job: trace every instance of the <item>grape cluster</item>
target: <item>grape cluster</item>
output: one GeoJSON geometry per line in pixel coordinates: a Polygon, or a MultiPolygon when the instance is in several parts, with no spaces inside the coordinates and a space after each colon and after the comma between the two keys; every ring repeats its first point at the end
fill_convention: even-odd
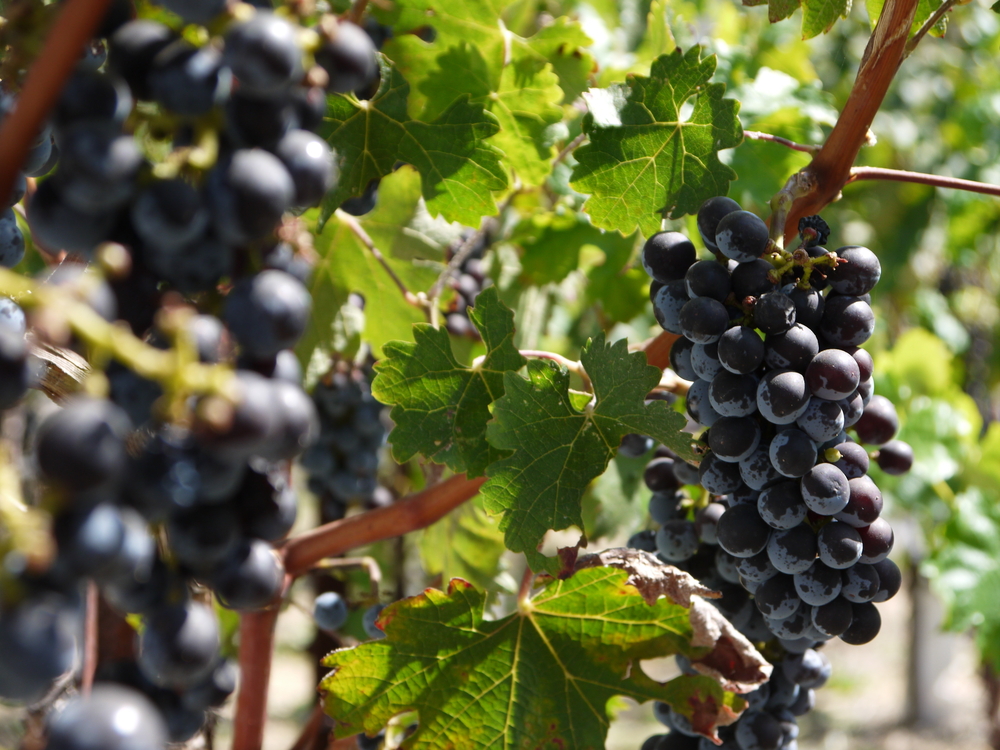
{"type": "Polygon", "coordinates": [[[445,317],[446,328],[452,335],[468,337],[477,340],[481,339],[479,333],[469,318],[468,309],[474,306],[478,294],[485,288],[492,285],[492,280],[487,277],[483,256],[492,240],[488,232],[474,233],[470,229],[456,245],[449,248],[449,256],[464,249],[465,242],[474,242],[461,264],[453,272],[449,283],[456,293],[456,297],[445,317]]]}
{"type": "MultiPolygon", "coordinates": [[[[26,216],[37,247],[71,256],[40,279],[109,321],[123,321],[149,344],[219,368],[234,367],[232,378],[213,393],[178,401],[169,384],[114,360],[107,363],[106,381],[94,375],[85,395],[73,395],[39,423],[29,461],[42,481],[43,505],[52,511],[53,559],[41,562],[22,551],[0,548],[5,579],[0,604],[0,699],[38,701],[55,679],[79,663],[83,584],[94,582],[113,609],[144,616],[134,660],[103,667],[97,678],[129,687],[100,686],[88,699],[73,699],[54,724],[52,747],[162,747],[162,738],[181,742],[199,731],[207,710],[220,704],[235,686],[235,667],[220,657],[220,627],[210,600],[240,611],[269,606],[283,592],[286,571],[271,546],[289,532],[297,513],[290,462],[332,429],[348,462],[325,482],[353,501],[375,475],[370,461],[386,432],[370,399],[349,409],[357,427],[348,437],[330,415],[339,400],[324,383],[314,399],[303,390],[301,369],[292,350],[309,321],[308,263],[282,238],[281,227],[298,211],[317,204],[338,181],[337,157],[317,134],[327,93],[370,87],[378,76],[373,44],[361,27],[326,16],[313,32],[267,10],[218,0],[165,0],[162,4],[188,22],[223,30],[200,47],[159,21],[118,19],[73,72],[22,171],[31,177],[51,173],[26,200],[26,216]],[[147,706],[136,690],[160,710],[165,725],[131,745],[103,720],[115,700],[145,716],[147,706]],[[171,154],[154,165],[130,130],[138,120],[149,127],[141,143],[159,140],[171,154]],[[109,282],[85,265],[96,258],[113,271],[109,282]],[[68,735],[102,737],[96,746],[68,735]],[[366,430],[366,448],[354,444],[366,430]]],[[[24,313],[12,301],[0,299],[0,410],[16,404],[36,377],[27,355],[24,313]]],[[[8,249],[24,242],[8,211],[0,219],[0,265],[18,262],[8,249]]],[[[88,344],[67,335],[59,343],[89,354],[88,344]]],[[[14,205],[24,193],[22,180],[7,205],[14,205]]],[[[2,94],[0,115],[13,99],[2,94]]]]}
{"type": "Polygon", "coordinates": [[[349,506],[379,507],[392,502],[392,494],[378,483],[379,454],[386,441],[387,429],[381,418],[383,406],[372,396],[370,385],[371,369],[344,362],[337,362],[334,367],[315,387],[313,396],[320,427],[318,439],[303,455],[302,463],[309,473],[309,489],[320,499],[322,520],[327,522],[343,518],[349,506]]]}
{"type": "MultiPolygon", "coordinates": [[[[683,336],[672,345],[671,366],[691,383],[686,404],[689,417],[707,430],[701,437],[708,447],[697,470],[661,447],[645,470],[646,485],[651,489],[650,516],[661,528],[636,534],[628,545],[657,553],[723,594],[714,604],[753,642],[773,642],[769,652],[781,654],[773,679],[798,684],[785,664],[824,661],[815,649],[834,636],[856,645],[875,638],[881,623],[875,604],[894,596],[901,583],[900,570],[889,558],[893,531],[881,516],[882,496],[868,474],[870,456],[861,443],[879,446],[875,458],[886,473],[903,474],[913,463],[912,449],[894,437],[899,422],[891,402],[875,394],[871,356],[861,348],[875,325],[868,295],[880,276],[879,261],[869,249],[851,246],[829,253],[820,245],[830,230],[815,216],[799,225],[803,246],[789,255],[773,251],[764,222],[726,198],[713,198],[697,214],[701,237],[718,258],[698,261],[694,245],[680,233],[662,232],[650,238],[643,249],[643,265],[653,278],[651,293],[657,318],[663,329],[683,336]],[[699,510],[680,488],[700,484],[714,499],[699,510]]],[[[772,697],[743,717],[727,740],[743,750],[794,748],[794,709],[772,697]]],[[[650,747],[693,747],[698,743],[677,738],[650,747]]],[[[771,685],[772,695],[785,696],[792,687],[771,685]]],[[[677,720],[665,723],[682,732],[677,720]]]]}

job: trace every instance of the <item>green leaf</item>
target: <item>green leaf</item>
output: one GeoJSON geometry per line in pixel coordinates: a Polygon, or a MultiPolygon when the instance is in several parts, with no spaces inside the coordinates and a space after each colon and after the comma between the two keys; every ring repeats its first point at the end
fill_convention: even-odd
{"type": "Polygon", "coordinates": [[[646,31],[642,41],[636,51],[637,61],[641,63],[650,63],[661,55],[672,52],[677,46],[670,28],[667,10],[668,4],[663,0],[652,0],[647,17],[646,31]]]}
{"type": "Polygon", "coordinates": [[[541,185],[550,170],[549,163],[556,153],[548,129],[564,117],[560,104],[573,101],[584,88],[594,60],[579,49],[591,43],[577,23],[564,18],[527,39],[509,32],[500,16],[508,3],[479,0],[405,0],[385,15],[398,33],[384,48],[413,87],[407,107],[412,118],[427,120],[437,117],[462,96],[495,114],[501,130],[489,141],[505,152],[505,162],[526,186],[541,185]],[[429,44],[406,32],[431,25],[435,32],[435,41],[429,44]]]}
{"type": "MultiPolygon", "coordinates": [[[[480,588],[492,588],[501,570],[501,560],[504,552],[503,535],[499,530],[495,519],[486,514],[479,496],[463,504],[424,531],[420,541],[421,558],[426,572],[432,576],[441,575],[444,580],[458,577],[469,581],[480,588]]],[[[512,582],[515,592],[516,583],[512,582]]]]}
{"type": "MultiPolygon", "coordinates": [[[[340,330],[335,317],[351,292],[362,294],[366,304],[363,338],[370,344],[376,357],[380,355],[385,341],[410,337],[412,324],[427,320],[421,311],[408,303],[388,273],[345,223],[334,216],[321,233],[313,237],[318,258],[310,284],[314,307],[310,326],[297,348],[301,360],[307,363],[314,359],[324,373],[340,330]]],[[[427,289],[436,281],[443,263],[445,247],[458,236],[461,227],[430,218],[421,196],[421,177],[413,168],[406,166],[391,174],[381,182],[376,209],[358,220],[398,277],[412,291],[427,289]]]]}
{"type": "MultiPolygon", "coordinates": [[[[942,0],[919,0],[911,27],[910,34],[915,33],[934,12],[940,7],[942,0]]],[[[866,0],[866,9],[873,30],[884,7],[884,0],[866,0]]],[[[929,33],[933,36],[942,37],[947,30],[948,15],[946,14],[934,24],[929,33]]],[[[999,3],[990,8],[996,12],[999,3]]]]}
{"type": "Polygon", "coordinates": [[[485,141],[499,131],[499,125],[495,117],[465,96],[453,100],[449,106],[430,121],[413,120],[406,112],[411,86],[384,56],[380,56],[382,78],[378,91],[371,100],[359,101],[352,95],[329,95],[323,133],[340,158],[340,178],[338,187],[325,196],[320,217],[320,227],[345,199],[361,194],[370,181],[389,175],[399,161],[413,165],[421,174],[423,194],[429,211],[450,220],[477,226],[482,216],[497,213],[492,193],[507,187],[506,175],[500,164],[501,153],[485,141]]]}
{"type": "Polygon", "coordinates": [[[737,146],[742,138],[737,101],[723,98],[726,85],[708,83],[716,68],[715,56],[701,57],[702,48],[694,47],[685,54],[679,50],[654,60],[649,77],[633,76],[629,83],[591,91],[587,97],[590,109],[582,125],[591,142],[573,152],[578,162],[570,184],[577,191],[591,194],[584,207],[596,226],[630,234],[638,227],[646,237],[660,230],[662,216],[673,218],[695,212],[708,197],[725,194],[737,174],[718,159],[718,150],[737,146]],[[694,99],[690,116],[682,117],[682,107],[694,99]]]}
{"type": "Polygon", "coordinates": [[[585,346],[580,359],[594,386],[594,402],[580,412],[572,406],[567,370],[545,359],[528,361],[529,380],[509,371],[504,377],[505,395],[493,405],[494,421],[489,424],[487,435],[491,445],[514,454],[489,465],[486,472],[489,478],[482,489],[486,510],[504,515],[500,525],[508,548],[516,552],[534,551],[547,530],[582,526],[581,499],[589,483],[604,471],[625,434],[633,432],[647,434],[677,450],[683,457],[692,457],[688,436],[679,433],[686,420],[662,400],[644,404],[645,395],[659,382],[660,370],[647,364],[643,353],[628,353],[625,339],[606,345],[603,333],[585,346]]]}
{"type": "Polygon", "coordinates": [[[412,750],[522,748],[592,750],[604,747],[609,724],[608,701],[616,696],[665,701],[691,721],[697,730],[711,735],[717,722],[730,720],[743,702],[707,676],[681,676],[662,685],[640,671],[638,660],[678,653],[701,655],[705,650],[691,647],[695,633],[686,608],[662,598],[650,607],[627,581],[625,571],[602,567],[582,570],[566,581],[553,580],[531,600],[521,600],[517,612],[500,620],[485,620],[486,595],[461,579],[452,579],[447,593],[432,589],[387,607],[378,620],[387,638],[331,653],[323,662],[335,670],[322,682],[326,710],[335,720],[336,737],[364,731],[374,736],[392,716],[409,709],[419,712],[419,726],[406,745],[412,750]]]}
{"type": "Polygon", "coordinates": [[[468,314],[482,336],[487,352],[482,361],[469,368],[460,364],[453,354],[447,330],[422,323],[413,326],[414,343],[394,341],[384,345],[385,357],[375,365],[376,377],[372,386],[373,394],[384,403],[394,405],[390,415],[396,425],[390,437],[394,459],[402,463],[419,453],[458,472],[466,472],[470,477],[481,476],[487,465],[506,454],[486,442],[486,425],[490,418],[489,405],[504,394],[504,373],[521,368],[525,361],[513,344],[513,312],[500,301],[497,288],[491,287],[481,292],[468,314]]]}
{"type": "Polygon", "coordinates": [[[851,8],[851,0],[802,0],[803,15],[802,26],[802,34],[804,39],[808,39],[830,30],[838,18],[846,18],[851,8]]]}

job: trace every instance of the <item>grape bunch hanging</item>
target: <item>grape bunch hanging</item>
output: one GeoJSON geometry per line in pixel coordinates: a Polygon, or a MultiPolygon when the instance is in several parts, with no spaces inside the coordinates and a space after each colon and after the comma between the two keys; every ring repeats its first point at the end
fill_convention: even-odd
{"type": "MultiPolygon", "coordinates": [[[[286,536],[297,516],[290,463],[316,440],[321,427],[315,401],[303,390],[301,370],[292,349],[306,328],[311,310],[308,260],[296,243],[296,214],[318,203],[338,182],[337,156],[318,134],[328,92],[367,90],[378,77],[374,44],[359,26],[324,15],[314,29],[264,8],[218,0],[163,1],[179,23],[133,20],[114,4],[98,40],[83,56],[35,141],[0,218],[0,264],[10,267],[21,261],[25,243],[10,207],[23,211],[35,245],[52,267],[20,301],[0,300],[0,408],[11,408],[38,379],[25,339],[26,325],[45,343],[89,358],[93,370],[83,381],[84,394],[72,394],[39,424],[30,463],[43,483],[43,504],[53,515],[51,538],[38,528],[17,532],[52,545],[50,556],[0,543],[4,567],[0,605],[0,699],[37,702],[79,659],[84,584],[93,583],[118,612],[144,616],[134,659],[102,665],[90,697],[72,699],[49,726],[49,750],[78,748],[81,737],[103,737],[101,748],[158,748],[190,738],[235,688],[237,670],[220,656],[221,629],[206,590],[223,606],[244,611],[265,608],[281,594],[287,576],[271,545],[286,536]],[[70,305],[107,334],[89,336],[73,322],[45,316],[50,305],[70,305]],[[137,717],[127,728],[114,723],[124,707],[137,717]]],[[[375,444],[385,439],[377,411],[363,414],[375,444]]],[[[15,93],[0,91],[0,116],[15,107],[15,93]]]]}
{"type": "MultiPolygon", "coordinates": [[[[643,248],[642,263],[653,279],[650,292],[657,320],[665,330],[682,335],[671,348],[671,367],[691,384],[686,401],[688,416],[701,427],[707,448],[696,471],[662,447],[646,468],[645,481],[653,493],[649,513],[660,529],[636,534],[628,545],[654,552],[723,594],[714,604],[752,641],[763,644],[777,665],[770,682],[750,697],[750,710],[722,734],[725,745],[742,750],[794,750],[798,731],[796,718],[812,708],[812,692],[829,678],[829,663],[817,649],[834,636],[855,645],[875,638],[882,622],[875,605],[895,595],[901,583],[900,570],[888,557],[893,541],[892,529],[881,515],[883,498],[868,474],[870,456],[861,443],[877,446],[876,459],[886,473],[902,474],[912,466],[912,449],[894,438],[899,422],[891,401],[874,394],[873,358],[861,347],[875,328],[869,294],[881,276],[878,259],[869,249],[850,245],[829,253],[824,246],[830,229],[816,216],[800,223],[800,247],[791,253],[779,252],[769,240],[767,224],[726,197],[707,200],[697,215],[699,232],[716,259],[698,261],[694,245],[679,232],[663,232],[651,237],[643,248]],[[681,487],[698,484],[714,498],[699,510],[681,487]]],[[[649,738],[647,750],[708,747],[662,705],[657,715],[674,732],[649,738]]]]}

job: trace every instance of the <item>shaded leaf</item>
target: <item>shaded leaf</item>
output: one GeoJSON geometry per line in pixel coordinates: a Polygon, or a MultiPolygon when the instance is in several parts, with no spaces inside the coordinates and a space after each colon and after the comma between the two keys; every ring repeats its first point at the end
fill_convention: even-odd
{"type": "Polygon", "coordinates": [[[488,482],[481,489],[488,512],[504,514],[501,523],[507,547],[516,552],[533,552],[548,529],[563,529],[573,525],[582,526],[581,499],[589,483],[606,469],[624,434],[633,432],[649,435],[677,450],[683,457],[691,457],[689,437],[679,432],[686,420],[662,400],[644,404],[645,395],[659,382],[660,370],[647,364],[643,353],[628,353],[625,340],[606,345],[603,333],[585,346],[580,359],[592,382],[595,396],[591,404],[579,411],[571,403],[568,372],[552,362],[533,360],[528,363],[529,380],[509,371],[504,377],[505,395],[493,405],[494,420],[488,427],[487,435],[491,445],[514,454],[487,467],[488,482]]]}
{"type": "Polygon", "coordinates": [[[423,532],[420,542],[421,557],[426,572],[432,576],[441,575],[445,581],[457,576],[469,581],[479,588],[489,588],[493,585],[501,569],[501,559],[504,552],[503,535],[499,530],[495,519],[487,515],[482,506],[481,500],[478,496],[471,501],[463,504],[423,532]]]}
{"type": "Polygon", "coordinates": [[[401,464],[419,453],[458,472],[466,472],[470,477],[481,476],[488,464],[506,454],[486,442],[486,424],[490,418],[489,405],[504,394],[504,372],[520,369],[525,361],[513,344],[513,312],[502,303],[494,286],[478,294],[475,307],[469,309],[469,317],[480,332],[487,350],[483,360],[470,367],[460,364],[453,354],[447,330],[424,323],[413,325],[414,342],[392,341],[384,345],[385,357],[375,365],[376,377],[372,386],[373,395],[384,403],[394,405],[390,415],[396,425],[390,436],[394,458],[401,464]]]}

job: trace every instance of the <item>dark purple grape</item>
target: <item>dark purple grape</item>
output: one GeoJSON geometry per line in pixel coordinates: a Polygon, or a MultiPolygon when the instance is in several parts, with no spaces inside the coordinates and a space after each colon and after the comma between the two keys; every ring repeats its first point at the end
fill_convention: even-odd
{"type": "Polygon", "coordinates": [[[753,312],[754,325],[764,333],[770,335],[775,335],[787,332],[795,323],[795,305],[788,296],[779,291],[773,291],[763,295],[758,299],[753,312]]]}
{"type": "Polygon", "coordinates": [[[163,24],[154,21],[142,19],[128,22],[115,31],[110,40],[108,67],[123,78],[135,96],[141,99],[151,98],[148,86],[148,77],[157,54],[177,38],[175,32],[163,24]]]}
{"type": "Polygon", "coordinates": [[[809,404],[810,394],[803,375],[792,370],[772,370],[761,379],[756,394],[757,407],[768,422],[779,425],[792,424],[803,414],[809,404]]]}
{"type": "Polygon", "coordinates": [[[73,697],[59,710],[53,714],[48,724],[47,750],[162,750],[168,741],[167,731],[162,717],[156,706],[139,691],[123,685],[101,682],[94,685],[89,695],[73,697]]]}
{"type": "Polygon", "coordinates": [[[345,93],[368,87],[375,81],[379,73],[375,47],[371,39],[361,27],[346,21],[340,21],[330,34],[324,36],[322,46],[315,53],[315,61],[329,74],[328,91],[345,93]]]}
{"type": "Polygon", "coordinates": [[[865,475],[849,480],[849,499],[847,505],[840,511],[835,514],[837,520],[855,528],[862,528],[875,522],[879,517],[883,507],[883,498],[878,488],[869,476],[865,475]]]}
{"type": "Polygon", "coordinates": [[[736,726],[736,741],[739,746],[740,750],[777,750],[782,744],[782,731],[779,722],[769,713],[758,711],[747,711],[741,717],[736,726]]]}
{"type": "Polygon", "coordinates": [[[717,495],[722,495],[733,491],[739,487],[742,483],[739,467],[739,464],[726,462],[716,457],[714,453],[709,452],[702,459],[699,469],[699,483],[710,492],[717,495]]]}
{"type": "Polygon", "coordinates": [[[847,246],[836,249],[837,258],[848,261],[839,263],[827,274],[832,289],[839,294],[858,296],[871,292],[878,282],[881,275],[881,267],[878,259],[874,252],[867,248],[858,246],[847,246]]]}
{"type": "Polygon", "coordinates": [[[862,553],[862,544],[860,535],[855,528],[843,522],[833,521],[822,528],[818,535],[818,548],[820,560],[831,568],[840,570],[852,567],[859,559],[862,553]]]}
{"type": "Polygon", "coordinates": [[[846,296],[829,296],[826,302],[820,327],[820,331],[827,341],[840,347],[859,346],[870,338],[874,330],[874,313],[868,303],[856,297],[846,296]]]}
{"type": "Polygon", "coordinates": [[[760,444],[761,432],[759,425],[753,417],[722,417],[713,424],[708,437],[708,442],[713,454],[723,461],[732,462],[738,462],[750,456],[760,444]]]}
{"type": "Polygon", "coordinates": [[[802,499],[798,481],[784,481],[762,490],[756,504],[758,512],[763,520],[772,528],[780,530],[790,529],[800,524],[807,517],[808,510],[802,499]]]}
{"type": "Polygon", "coordinates": [[[708,344],[695,344],[691,353],[691,362],[692,368],[700,379],[711,381],[722,368],[717,355],[718,347],[718,343],[710,343],[708,344]]]}
{"type": "Polygon", "coordinates": [[[697,512],[695,516],[695,525],[699,540],[704,544],[715,545],[718,543],[717,536],[717,528],[718,522],[721,517],[727,510],[726,506],[718,502],[712,502],[697,512]]]}
{"type": "Polygon", "coordinates": [[[849,396],[836,402],[840,406],[844,416],[845,428],[852,427],[860,420],[865,408],[864,402],[863,398],[857,390],[849,396]]]}
{"type": "Polygon", "coordinates": [[[644,455],[654,448],[655,442],[651,437],[634,433],[624,435],[619,446],[619,453],[624,456],[632,458],[637,458],[644,455]]]}
{"type": "Polygon", "coordinates": [[[678,562],[689,559],[697,550],[699,543],[698,534],[693,522],[681,519],[667,521],[656,534],[656,541],[657,553],[664,559],[671,562],[678,562]]]}
{"type": "Polygon", "coordinates": [[[807,570],[794,574],[794,579],[796,590],[802,600],[807,604],[813,606],[820,606],[831,602],[840,594],[842,587],[842,577],[840,571],[826,565],[820,560],[816,560],[807,570]]]}
{"type": "Polygon", "coordinates": [[[258,358],[273,356],[279,351],[293,346],[305,330],[311,311],[311,295],[302,283],[288,274],[274,270],[265,270],[236,285],[226,299],[226,304],[223,317],[233,335],[246,353],[258,358]]]}
{"type": "Polygon", "coordinates": [[[716,228],[715,244],[723,255],[738,262],[748,262],[760,257],[768,247],[769,231],[766,223],[752,212],[740,210],[728,213],[720,220],[716,228]]]}
{"type": "Polygon", "coordinates": [[[796,425],[810,438],[816,442],[822,444],[839,436],[844,429],[844,414],[838,403],[822,399],[814,396],[810,400],[806,409],[796,421],[796,425]]]}
{"type": "Polygon", "coordinates": [[[844,634],[852,625],[855,606],[841,596],[824,605],[812,608],[812,620],[815,627],[822,635],[829,638],[844,634]]]}
{"type": "Polygon", "coordinates": [[[764,343],[764,362],[773,369],[786,369],[804,372],[809,363],[819,352],[819,343],[815,333],[809,328],[798,322],[783,333],[768,335],[764,343]]]}
{"type": "Polygon", "coordinates": [[[180,179],[154,181],[139,194],[131,206],[132,225],[139,236],[148,244],[167,249],[179,248],[192,242],[205,232],[209,221],[209,215],[199,191],[180,179]]]}
{"type": "Polygon", "coordinates": [[[285,574],[284,565],[268,543],[261,540],[251,540],[235,550],[212,571],[210,578],[212,586],[221,604],[227,608],[245,611],[259,610],[266,607],[280,596],[283,586],[285,574]]]}
{"type": "Polygon", "coordinates": [[[819,464],[811,469],[801,480],[801,488],[803,500],[809,509],[820,515],[831,516],[844,510],[850,498],[850,485],[845,475],[836,467],[831,464],[819,464]]]}
{"type": "Polygon", "coordinates": [[[196,685],[209,675],[219,660],[220,631],[215,613],[207,606],[190,600],[186,605],[160,610],[155,618],[147,618],[146,626],[139,638],[138,664],[144,675],[157,686],[181,690],[196,685]]]}
{"type": "Polygon", "coordinates": [[[215,230],[220,240],[232,244],[241,244],[262,238],[272,231],[282,215],[294,202],[295,186],[286,168],[277,157],[260,149],[244,149],[235,152],[215,167],[209,177],[207,195],[212,212],[215,230]]]}
{"type": "Polygon", "coordinates": [[[739,559],[729,554],[720,547],[716,549],[715,561],[716,571],[721,578],[729,583],[739,584],[739,574],[736,566],[739,559]]]}
{"type": "Polygon", "coordinates": [[[651,553],[656,551],[655,532],[651,530],[645,530],[632,535],[626,543],[627,548],[635,549],[651,553]]]}
{"type": "Polygon", "coordinates": [[[241,87],[254,94],[270,94],[279,93],[298,80],[302,74],[302,52],[298,45],[298,35],[297,28],[279,16],[265,12],[257,12],[249,20],[229,26],[225,39],[225,61],[239,82],[241,87]]]}
{"type": "Polygon", "coordinates": [[[53,177],[62,199],[76,210],[90,214],[99,214],[119,208],[131,199],[143,160],[142,155],[132,135],[122,135],[119,126],[107,121],[83,121],[68,128],[60,139],[60,162],[58,171],[53,177]]]}
{"type": "Polygon", "coordinates": [[[276,145],[275,153],[285,166],[293,181],[295,188],[294,207],[305,208],[318,205],[323,198],[336,184],[339,177],[339,168],[331,149],[322,138],[306,130],[291,130],[276,145]]]}
{"type": "Polygon", "coordinates": [[[756,606],[764,616],[770,619],[784,619],[792,616],[801,606],[802,602],[795,589],[793,576],[779,573],[761,583],[754,594],[756,606]]]}
{"type": "Polygon", "coordinates": [[[787,654],[781,662],[781,668],[788,679],[801,687],[808,689],[817,689],[825,685],[832,673],[830,661],[824,654],[813,649],[809,649],[800,654],[787,654]]]}
{"type": "Polygon", "coordinates": [[[83,397],[75,397],[66,402],[65,407],[47,418],[38,429],[36,448],[37,461],[44,477],[76,491],[89,489],[121,477],[126,466],[125,439],[131,428],[128,418],[120,408],[106,400],[83,397]]]}
{"type": "Polygon", "coordinates": [[[771,277],[773,266],[767,261],[759,258],[746,263],[741,263],[732,271],[731,278],[732,290],[737,300],[740,304],[748,297],[758,298],[775,289],[776,283],[771,277]]]}
{"type": "Polygon", "coordinates": [[[734,326],[725,331],[719,339],[716,350],[719,363],[728,371],[735,374],[747,374],[752,373],[759,367],[765,356],[765,343],[753,329],[747,326],[734,326]]]}
{"type": "Polygon", "coordinates": [[[641,261],[644,269],[650,277],[664,284],[673,281],[683,279],[688,269],[697,259],[697,254],[694,246],[686,236],[678,232],[666,231],[654,234],[646,240],[641,253],[641,261]]]}
{"type": "Polygon", "coordinates": [[[762,443],[756,451],[750,456],[739,463],[740,475],[743,481],[751,488],[755,490],[762,490],[780,482],[783,478],[775,469],[770,459],[769,444],[762,443]]]}
{"type": "Polygon", "coordinates": [[[644,470],[643,478],[646,485],[652,492],[671,492],[681,488],[674,472],[675,459],[665,458],[655,458],[647,464],[644,470]]]}
{"type": "Polygon", "coordinates": [[[795,306],[797,324],[801,324],[811,329],[819,328],[825,306],[825,297],[815,289],[803,289],[793,286],[790,290],[786,290],[786,294],[791,298],[795,306]]]}
{"type": "Polygon", "coordinates": [[[797,478],[802,476],[812,468],[816,462],[817,456],[816,445],[806,433],[797,429],[789,428],[781,431],[772,439],[769,449],[770,460],[776,471],[783,476],[791,478],[797,478]]]}
{"type": "Polygon", "coordinates": [[[730,274],[725,264],[712,260],[705,260],[696,262],[687,269],[684,278],[688,296],[693,299],[703,297],[713,299],[719,302],[724,302],[729,295],[731,288],[730,274]]]}
{"type": "Polygon", "coordinates": [[[884,518],[878,518],[869,526],[857,530],[862,539],[863,551],[859,559],[863,563],[873,564],[883,561],[891,551],[894,543],[894,535],[890,525],[884,518]]]}
{"type": "Polygon", "coordinates": [[[151,96],[167,110],[186,117],[198,117],[208,113],[229,95],[232,77],[229,68],[224,67],[223,56],[214,46],[194,47],[182,38],[162,49],[154,59],[152,69],[147,79],[151,96]]]}
{"type": "MultiPolygon", "coordinates": [[[[119,126],[123,124],[130,113],[133,105],[133,100],[126,82],[116,75],[107,75],[78,69],[70,78],[63,89],[53,111],[52,118],[53,126],[60,139],[62,133],[72,125],[88,121],[102,121],[119,126]]],[[[46,174],[39,168],[40,174],[46,174]]]]}
{"type": "Polygon", "coordinates": [[[699,209],[697,215],[697,224],[699,232],[705,244],[709,249],[714,251],[718,249],[715,243],[715,237],[720,220],[730,213],[741,210],[740,205],[732,199],[724,196],[716,196],[705,201],[699,209]]]}
{"type": "Polygon", "coordinates": [[[846,569],[842,573],[842,586],[841,595],[848,601],[854,603],[863,603],[876,599],[880,589],[880,577],[875,566],[860,563],[846,569]]]}
{"type": "Polygon", "coordinates": [[[89,256],[98,245],[108,239],[115,221],[114,213],[107,212],[86,212],[78,210],[65,201],[56,186],[56,181],[51,179],[41,182],[27,207],[27,218],[33,240],[51,251],[63,249],[70,253],[89,256]]]}
{"type": "Polygon", "coordinates": [[[898,566],[891,559],[885,558],[869,566],[877,574],[879,583],[875,595],[870,599],[874,602],[884,602],[894,597],[898,592],[902,583],[902,575],[898,566]]]}
{"type": "Polygon", "coordinates": [[[726,370],[720,370],[712,380],[708,392],[709,401],[713,409],[722,416],[735,417],[748,417],[755,412],[758,383],[757,376],[753,374],[739,375],[726,370]]]}
{"type": "Polygon", "coordinates": [[[877,636],[881,626],[881,618],[875,605],[870,603],[852,604],[852,619],[849,627],[840,634],[841,639],[850,645],[862,645],[871,641],[877,636]]]}
{"type": "Polygon", "coordinates": [[[773,531],[768,541],[767,550],[770,561],[779,572],[791,575],[803,572],[813,565],[817,552],[817,538],[815,532],[806,525],[801,524],[788,530],[773,531]]]}
{"type": "Polygon", "coordinates": [[[860,478],[867,474],[870,463],[867,451],[861,446],[854,442],[842,442],[833,447],[842,455],[839,459],[833,463],[850,479],[860,478]]]}
{"type": "Polygon", "coordinates": [[[654,316],[661,327],[672,333],[681,334],[680,313],[682,308],[690,301],[684,281],[671,281],[659,288],[652,298],[654,316]]]}
{"type": "Polygon", "coordinates": [[[895,435],[899,427],[899,421],[895,408],[890,400],[883,396],[875,395],[864,409],[864,413],[854,426],[860,442],[878,445],[882,445],[889,442],[895,435]]]}
{"type": "Polygon", "coordinates": [[[687,508],[683,505],[684,495],[677,492],[667,491],[663,492],[653,492],[648,505],[650,516],[655,523],[662,524],[672,520],[683,519],[687,517],[687,508]]]}
{"type": "Polygon", "coordinates": [[[811,361],[805,371],[807,384],[814,395],[827,400],[836,401],[847,398],[856,390],[860,381],[860,371],[856,361],[849,353],[840,349],[825,349],[817,354],[811,361]]]}
{"type": "Polygon", "coordinates": [[[678,376],[686,380],[693,381],[698,380],[697,374],[694,370],[691,364],[691,357],[694,344],[686,338],[680,338],[672,344],[670,352],[670,366],[678,376]]]}
{"type": "Polygon", "coordinates": [[[766,550],[748,557],[736,558],[736,570],[741,578],[754,583],[761,583],[778,574],[778,572],[771,562],[766,550]]]}
{"type": "Polygon", "coordinates": [[[729,508],[721,517],[717,526],[718,545],[728,553],[738,558],[746,558],[762,552],[766,548],[771,529],[760,518],[754,505],[748,504],[729,508]]]}

